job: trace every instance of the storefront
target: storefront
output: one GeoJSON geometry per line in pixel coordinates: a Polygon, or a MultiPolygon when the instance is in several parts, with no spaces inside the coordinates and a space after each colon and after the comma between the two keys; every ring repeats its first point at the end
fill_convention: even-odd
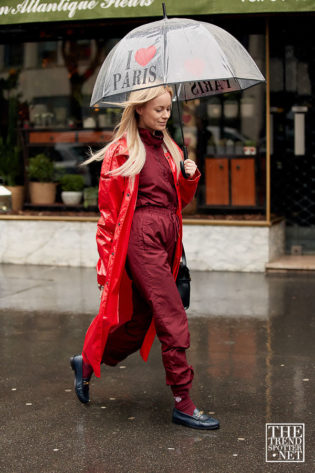
{"type": "MultiPolygon", "coordinates": [[[[185,211],[184,238],[192,266],[197,269],[263,271],[266,263],[282,252],[315,253],[315,163],[315,137],[312,124],[314,113],[312,90],[314,83],[314,46],[312,40],[313,2],[308,0],[265,1],[235,0],[229,2],[200,0],[194,1],[165,1],[168,16],[185,16],[217,24],[233,34],[247,49],[268,81],[241,93],[223,94],[207,100],[186,102],[181,106],[186,139],[190,154],[202,172],[202,178],[195,200],[185,211]]],[[[65,237],[61,235],[55,253],[64,254],[59,260],[37,252],[33,259],[10,251],[10,232],[22,231],[32,239],[31,231],[47,234],[47,225],[54,225],[51,231],[80,233],[77,264],[94,265],[94,253],[84,258],[82,238],[87,241],[91,232],[92,238],[98,216],[93,197],[98,180],[99,164],[87,167],[77,167],[87,155],[89,147],[96,149],[110,139],[112,131],[119,118],[119,110],[111,108],[90,110],[89,103],[97,72],[108,52],[118,40],[134,27],[161,17],[161,3],[155,0],[60,1],[17,0],[0,7],[0,70],[1,89],[0,104],[1,133],[4,145],[7,135],[12,136],[20,147],[21,168],[10,184],[28,183],[30,177],[27,168],[30,158],[40,153],[47,155],[54,164],[55,177],[58,181],[63,173],[82,174],[84,184],[84,200],[76,206],[62,203],[60,183],[53,203],[44,206],[31,202],[28,184],[22,211],[2,213],[0,223],[5,250],[0,255],[0,261],[70,264],[64,248],[65,237]]],[[[175,113],[169,127],[174,137],[179,136],[175,113]]],[[[0,161],[5,150],[1,147],[0,161]]]]}

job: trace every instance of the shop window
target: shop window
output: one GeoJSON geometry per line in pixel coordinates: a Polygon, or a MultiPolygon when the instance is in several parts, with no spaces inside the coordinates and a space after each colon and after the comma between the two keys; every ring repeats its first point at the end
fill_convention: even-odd
{"type": "MultiPolygon", "coordinates": [[[[196,161],[202,174],[195,201],[184,213],[190,216],[226,219],[245,219],[264,220],[266,208],[266,149],[265,126],[265,85],[260,85],[241,92],[218,95],[208,99],[191,101],[182,104],[182,118],[186,143],[190,157],[196,161]]],[[[242,41],[247,47],[250,53],[255,59],[260,69],[264,75],[265,51],[265,34],[256,35],[243,35],[242,41]]],[[[180,144],[180,133],[175,121],[175,137],[180,144]]]]}
{"type": "Polygon", "coordinates": [[[57,63],[57,44],[59,44],[55,41],[46,41],[38,44],[38,62],[39,60],[38,66],[41,68],[54,67],[57,63]]]}
{"type": "Polygon", "coordinates": [[[6,44],[4,47],[4,68],[17,67],[22,67],[23,63],[24,53],[24,45],[22,44],[17,43],[13,43],[11,44],[6,44]]]}
{"type": "Polygon", "coordinates": [[[209,101],[204,112],[204,127],[203,134],[205,157],[204,169],[205,179],[204,194],[200,193],[200,208],[206,210],[219,210],[225,208],[231,210],[242,208],[253,211],[264,210],[264,199],[265,176],[262,172],[265,160],[265,141],[264,104],[260,103],[265,92],[257,88],[257,92],[253,89],[237,94],[223,95],[209,101]]]}
{"type": "MultiPolygon", "coordinates": [[[[92,27],[82,29],[75,35],[75,31],[64,26],[64,30],[55,33],[47,30],[45,38],[53,38],[45,41],[31,41],[14,45],[5,45],[5,66],[14,65],[22,69],[16,91],[23,111],[17,120],[23,143],[25,160],[41,151],[53,158],[55,169],[65,172],[83,172],[77,165],[88,155],[90,146],[93,150],[100,149],[111,137],[112,131],[120,118],[121,110],[117,108],[90,109],[89,104],[98,71],[105,57],[118,40],[114,36],[116,32],[111,30],[112,38],[104,38],[104,28],[94,31],[92,27]],[[24,61],[23,54],[24,48],[26,56],[24,61]]],[[[263,84],[243,92],[218,96],[206,100],[181,103],[185,137],[190,157],[196,161],[202,173],[199,187],[195,199],[185,210],[186,215],[193,218],[252,219],[265,219],[265,163],[266,159],[265,128],[265,88],[263,84]]],[[[265,52],[264,47],[265,35],[261,32],[253,34],[243,34],[240,39],[264,74],[265,52]]],[[[96,163],[84,169],[85,186],[97,186],[100,164],[96,163]]],[[[175,110],[169,128],[176,141],[181,142],[175,110]]],[[[222,26],[236,36],[241,27],[232,32],[231,24],[222,26]]],[[[57,194],[57,206],[61,204],[60,194],[57,194]]]]}
{"type": "Polygon", "coordinates": [[[78,62],[85,63],[89,61],[91,57],[92,53],[92,45],[90,40],[77,40],[74,44],[74,50],[72,50],[72,54],[76,56],[78,62]]]}
{"type": "Polygon", "coordinates": [[[286,252],[296,254],[315,253],[315,166],[314,162],[315,150],[314,113],[314,94],[312,90],[315,82],[315,49],[313,40],[313,22],[305,17],[300,27],[296,21],[286,21],[280,28],[278,23],[271,21],[270,28],[270,58],[271,78],[270,82],[271,122],[271,208],[273,213],[286,219],[286,252]]]}

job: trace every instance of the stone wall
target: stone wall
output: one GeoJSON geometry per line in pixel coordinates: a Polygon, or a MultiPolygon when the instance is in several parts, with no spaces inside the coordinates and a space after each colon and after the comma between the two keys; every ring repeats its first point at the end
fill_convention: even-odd
{"type": "Polygon", "coordinates": [[[197,226],[187,225],[184,228],[184,236],[183,240],[190,267],[193,269],[203,270],[260,272],[265,270],[265,264],[280,255],[284,253],[284,221],[271,226],[235,226],[231,225],[227,226],[197,226]]]}
{"type": "MultiPolygon", "coordinates": [[[[271,226],[203,225],[184,225],[184,244],[188,262],[190,268],[196,270],[261,272],[265,270],[265,264],[284,253],[284,221],[271,226]]],[[[1,219],[0,224],[0,262],[4,263],[94,267],[98,258],[95,238],[96,222],[23,220],[9,220],[1,219]]]]}

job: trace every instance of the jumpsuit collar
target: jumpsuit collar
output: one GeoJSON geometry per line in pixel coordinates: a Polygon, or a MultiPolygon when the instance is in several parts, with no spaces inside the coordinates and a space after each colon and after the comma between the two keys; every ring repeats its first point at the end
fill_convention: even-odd
{"type": "Polygon", "coordinates": [[[142,128],[138,128],[139,133],[141,138],[144,143],[148,145],[153,147],[158,148],[162,145],[164,137],[163,133],[160,131],[155,131],[155,134],[153,135],[150,130],[142,128]]]}

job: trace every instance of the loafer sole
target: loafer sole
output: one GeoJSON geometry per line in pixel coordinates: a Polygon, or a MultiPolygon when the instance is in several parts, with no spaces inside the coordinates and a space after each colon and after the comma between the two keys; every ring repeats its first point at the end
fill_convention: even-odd
{"type": "Polygon", "coordinates": [[[220,425],[206,426],[199,424],[200,425],[195,424],[197,425],[190,424],[190,423],[180,419],[172,418],[172,422],[178,425],[183,425],[183,426],[199,430],[215,430],[220,428],[220,425]]]}

